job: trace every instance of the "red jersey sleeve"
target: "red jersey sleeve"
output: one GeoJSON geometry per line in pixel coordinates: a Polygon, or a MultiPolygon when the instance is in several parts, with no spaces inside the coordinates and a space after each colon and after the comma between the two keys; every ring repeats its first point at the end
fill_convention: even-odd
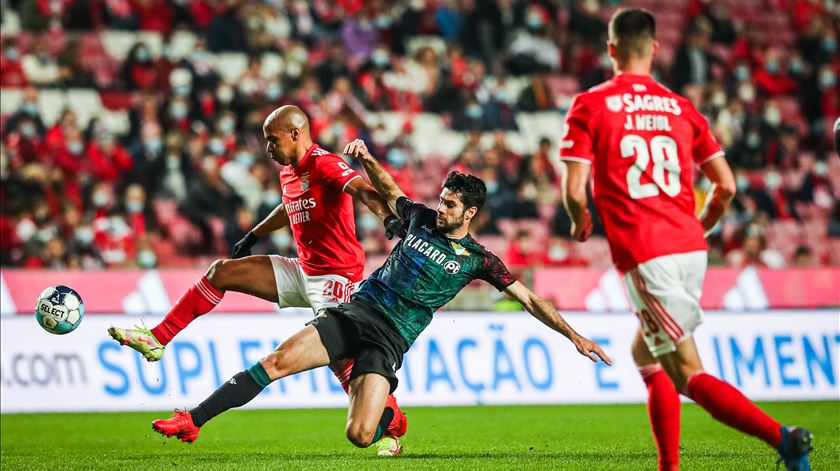
{"type": "Polygon", "coordinates": [[[326,154],[317,157],[316,166],[316,170],[320,179],[324,184],[333,188],[339,191],[343,191],[349,182],[357,178],[362,177],[354,170],[341,158],[333,154],[326,154]]]}
{"type": "Polygon", "coordinates": [[[574,99],[572,104],[566,116],[563,132],[561,138],[559,155],[561,160],[576,161],[586,163],[591,163],[594,158],[591,135],[589,128],[589,124],[590,112],[582,95],[577,95],[574,99]]]}
{"type": "Polygon", "coordinates": [[[712,134],[708,121],[704,116],[692,108],[693,121],[695,129],[695,135],[692,147],[692,155],[694,162],[698,165],[702,165],[709,161],[724,155],[723,150],[712,134]]]}

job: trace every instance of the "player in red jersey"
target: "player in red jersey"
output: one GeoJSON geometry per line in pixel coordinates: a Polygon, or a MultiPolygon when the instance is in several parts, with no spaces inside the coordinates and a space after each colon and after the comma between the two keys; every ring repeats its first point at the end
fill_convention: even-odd
{"type": "Polygon", "coordinates": [[[623,273],[627,293],[640,323],[631,352],[649,392],[648,409],[654,438],[658,449],[660,470],[678,470],[679,458],[680,405],[678,391],[697,402],[716,419],[743,432],[758,437],[778,451],[789,470],[809,469],[810,434],[806,429],[782,426],[730,385],[704,372],[691,334],[703,320],[699,302],[707,261],[705,233],[711,230],[725,212],[735,192],[734,177],[704,117],[685,99],[656,82],[650,75],[652,61],[658,47],[653,16],[645,10],[631,9],[618,11],[610,21],[608,47],[616,75],[612,79],[576,96],[568,113],[559,157],[566,163],[564,199],[573,222],[572,236],[583,243],[593,231],[586,193],[591,169],[594,175],[593,195],[617,269],[623,273]],[[707,204],[699,218],[694,214],[693,175],[695,164],[714,183],[707,204]]]}
{"type": "MultiPolygon", "coordinates": [[[[162,356],[166,345],[195,319],[211,310],[220,302],[226,291],[242,292],[276,303],[281,307],[311,307],[316,314],[347,301],[363,277],[365,257],[355,233],[353,198],[358,199],[384,220],[389,238],[400,229],[401,220],[392,214],[387,204],[371,185],[367,182],[340,157],[327,151],[311,141],[308,117],[297,106],[284,106],[275,110],[266,118],[263,128],[269,156],[284,167],[280,173],[283,200],[268,216],[235,245],[231,259],[218,260],[212,264],[206,274],[180,298],[156,327],[131,329],[109,327],[109,333],[115,340],[138,351],[149,361],[158,361],[162,356]],[[286,226],[290,227],[298,248],[299,258],[288,258],[275,255],[250,256],[250,249],[259,238],[286,226]]],[[[353,361],[339,361],[330,366],[347,392],[353,361]]],[[[390,432],[398,436],[405,433],[405,418],[391,395],[388,406],[395,408],[394,421],[399,424],[390,432]]]]}

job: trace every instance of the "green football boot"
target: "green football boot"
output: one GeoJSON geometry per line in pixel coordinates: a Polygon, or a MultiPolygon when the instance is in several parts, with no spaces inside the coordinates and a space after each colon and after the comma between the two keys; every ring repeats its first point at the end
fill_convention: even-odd
{"type": "Polygon", "coordinates": [[[108,332],[111,337],[122,345],[125,345],[139,352],[147,361],[152,362],[158,361],[162,358],[165,348],[154,336],[151,331],[143,327],[135,325],[135,329],[125,329],[114,327],[109,327],[108,332]]]}

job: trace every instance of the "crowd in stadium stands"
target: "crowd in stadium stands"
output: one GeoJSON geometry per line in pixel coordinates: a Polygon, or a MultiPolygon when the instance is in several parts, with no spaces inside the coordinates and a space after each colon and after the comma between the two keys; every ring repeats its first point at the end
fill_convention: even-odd
{"type": "MultiPolygon", "coordinates": [[[[662,47],[655,68],[656,77],[691,99],[709,120],[736,173],[739,192],[732,211],[710,240],[710,262],[717,265],[802,266],[840,263],[840,198],[840,160],[832,156],[829,127],[840,111],[838,32],[840,9],[837,2],[814,0],[568,0],[521,1],[441,0],[297,0],[254,2],[235,0],[3,0],[0,81],[3,95],[1,176],[0,260],[4,266],[70,268],[199,266],[222,254],[282,200],[275,168],[265,155],[261,123],[278,104],[297,103],[310,114],[314,136],[325,148],[337,150],[357,135],[364,138],[410,196],[434,203],[442,176],[452,167],[475,173],[486,181],[490,198],[474,230],[513,267],[610,265],[602,237],[581,246],[568,240],[570,222],[558,198],[562,168],[554,164],[563,126],[529,134],[528,113],[560,123],[573,95],[612,76],[605,44],[607,19],[619,4],[649,8],[656,14],[662,47]],[[448,152],[423,153],[415,143],[437,140],[435,133],[420,135],[420,119],[436,119],[462,136],[448,152]],[[241,71],[230,75],[238,59],[241,71]]],[[[374,260],[390,249],[376,216],[357,207],[357,228],[365,249],[374,260]]],[[[291,233],[282,229],[260,244],[259,251],[294,255],[291,233]]],[[[699,206],[709,182],[698,176],[696,186],[699,206]]]]}

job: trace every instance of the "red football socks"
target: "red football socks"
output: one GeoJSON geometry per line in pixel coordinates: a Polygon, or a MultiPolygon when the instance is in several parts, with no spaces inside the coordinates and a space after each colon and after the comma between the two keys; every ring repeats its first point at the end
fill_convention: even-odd
{"type": "Polygon", "coordinates": [[[742,432],[759,438],[775,449],[779,446],[781,439],[781,425],[759,408],[734,387],[702,371],[693,375],[687,382],[683,391],[685,395],[692,399],[719,421],[742,432]]]}
{"type": "Polygon", "coordinates": [[[224,295],[211,286],[204,276],[198,282],[184,293],[166,315],[163,321],[151,330],[155,338],[164,346],[171,342],[172,338],[198,317],[212,310],[221,300],[224,295]]]}
{"type": "Polygon", "coordinates": [[[648,413],[652,431],[658,452],[659,466],[659,471],[678,471],[679,461],[680,419],[681,408],[679,396],[671,380],[659,364],[655,364],[639,368],[640,373],[646,385],[649,394],[647,403],[648,413]]]}
{"type": "Polygon", "coordinates": [[[350,376],[354,364],[354,360],[350,359],[344,366],[341,371],[334,371],[335,376],[336,376],[345,392],[349,394],[349,384],[350,376]]]}

